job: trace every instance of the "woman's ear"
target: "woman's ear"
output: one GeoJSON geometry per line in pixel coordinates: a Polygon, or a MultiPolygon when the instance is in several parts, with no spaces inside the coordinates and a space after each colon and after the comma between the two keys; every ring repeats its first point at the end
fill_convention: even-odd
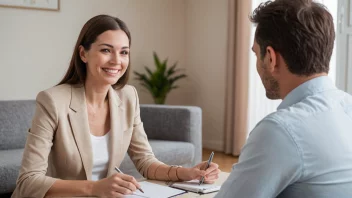
{"type": "Polygon", "coordinates": [[[79,53],[81,60],[85,63],[87,63],[87,59],[86,55],[87,53],[82,45],[80,45],[79,48],[79,53]]]}

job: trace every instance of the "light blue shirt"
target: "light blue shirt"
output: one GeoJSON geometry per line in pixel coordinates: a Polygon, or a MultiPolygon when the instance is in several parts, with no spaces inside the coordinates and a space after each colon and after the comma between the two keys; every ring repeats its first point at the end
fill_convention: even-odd
{"type": "Polygon", "coordinates": [[[327,76],[312,79],[302,84],[289,93],[278,107],[277,111],[267,116],[261,121],[257,125],[250,134],[246,144],[243,148],[238,163],[233,166],[231,174],[222,187],[216,197],[250,198],[270,198],[274,197],[287,198],[352,198],[352,96],[336,88],[327,76]]]}

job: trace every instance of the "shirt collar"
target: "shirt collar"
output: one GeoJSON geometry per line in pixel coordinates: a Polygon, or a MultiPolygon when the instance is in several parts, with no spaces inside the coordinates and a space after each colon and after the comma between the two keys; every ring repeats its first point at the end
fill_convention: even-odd
{"type": "Polygon", "coordinates": [[[294,104],[299,102],[310,95],[312,95],[316,93],[322,92],[326,90],[332,89],[336,89],[336,87],[328,76],[320,76],[307,81],[303,83],[291,91],[284,99],[278,107],[277,110],[281,109],[286,108],[294,104]]]}

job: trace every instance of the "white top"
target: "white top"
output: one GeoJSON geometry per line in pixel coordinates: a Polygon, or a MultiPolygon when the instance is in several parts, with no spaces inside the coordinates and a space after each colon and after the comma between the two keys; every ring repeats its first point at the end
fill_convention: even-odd
{"type": "Polygon", "coordinates": [[[95,136],[90,133],[93,156],[92,179],[94,181],[96,181],[106,177],[107,176],[109,157],[109,147],[110,131],[103,136],[95,136]]]}

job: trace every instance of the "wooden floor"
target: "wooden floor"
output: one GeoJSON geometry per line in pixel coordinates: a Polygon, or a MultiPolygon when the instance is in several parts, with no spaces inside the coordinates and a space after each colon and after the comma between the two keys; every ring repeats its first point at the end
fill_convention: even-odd
{"type": "MultiPolygon", "coordinates": [[[[225,154],[221,152],[214,151],[214,153],[213,162],[217,163],[219,165],[219,169],[222,171],[227,172],[231,172],[232,165],[238,161],[238,157],[233,157],[235,156],[225,154]]],[[[202,159],[203,161],[207,161],[212,151],[207,149],[203,149],[203,154],[202,159]]]]}

